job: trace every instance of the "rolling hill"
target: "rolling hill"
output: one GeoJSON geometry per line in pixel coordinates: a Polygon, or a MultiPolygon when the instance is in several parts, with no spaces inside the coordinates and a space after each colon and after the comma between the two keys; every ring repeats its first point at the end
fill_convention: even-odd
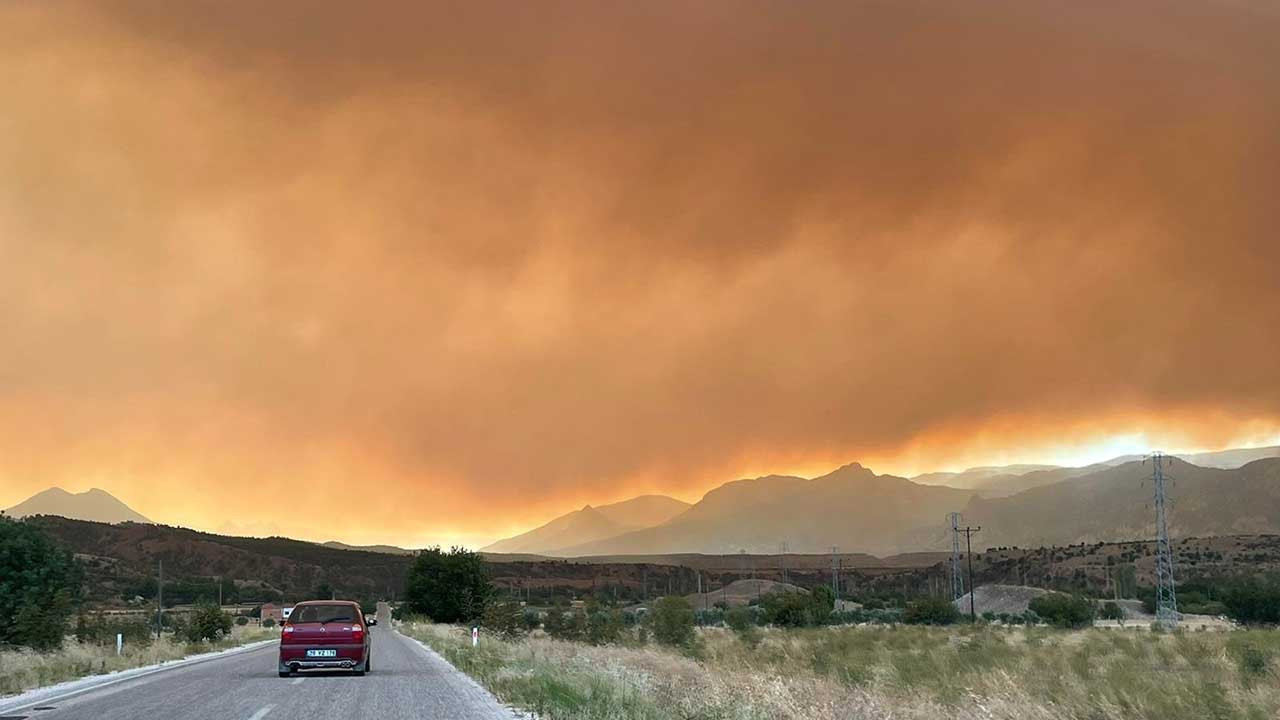
{"type": "Polygon", "coordinates": [[[79,493],[70,493],[60,488],[54,487],[39,493],[3,512],[10,517],[19,518],[36,515],[49,515],[95,522],[111,523],[130,522],[148,524],[153,522],[102,489],[95,488],[79,493]]]}
{"type": "Polygon", "coordinates": [[[521,553],[551,555],[563,555],[562,549],[614,536],[638,529],[661,524],[687,510],[690,504],[666,496],[646,495],[617,503],[596,507],[588,505],[579,510],[568,513],[526,533],[502,540],[481,549],[486,553],[521,553]]]}

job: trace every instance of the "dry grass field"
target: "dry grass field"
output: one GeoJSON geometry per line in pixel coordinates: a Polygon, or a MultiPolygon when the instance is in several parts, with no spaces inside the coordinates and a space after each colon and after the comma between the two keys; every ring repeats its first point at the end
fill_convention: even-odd
{"type": "Polygon", "coordinates": [[[90,675],[101,674],[181,659],[195,654],[228,648],[278,636],[274,631],[253,627],[235,626],[230,636],[215,642],[190,643],[166,636],[145,646],[126,644],[122,654],[117,656],[114,647],[78,642],[69,637],[61,649],[50,652],[37,652],[29,650],[0,650],[0,696],[17,693],[90,675]]]}
{"type": "Polygon", "coordinates": [[[803,630],[762,630],[758,645],[745,643],[726,630],[702,630],[694,649],[680,652],[650,644],[595,647],[538,637],[508,642],[488,637],[474,650],[464,630],[442,625],[405,624],[402,631],[427,643],[507,702],[550,719],[629,720],[829,720],[855,718],[963,718],[1071,720],[1263,720],[1280,716],[1280,685],[1277,681],[1280,632],[1267,630],[1228,632],[1069,631],[1040,628],[870,626],[803,630]]]}

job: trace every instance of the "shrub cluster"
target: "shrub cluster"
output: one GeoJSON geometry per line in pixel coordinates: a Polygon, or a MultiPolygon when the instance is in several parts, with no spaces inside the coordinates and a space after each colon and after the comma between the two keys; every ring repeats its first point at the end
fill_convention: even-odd
{"type": "Polygon", "coordinates": [[[215,641],[229,634],[232,628],[232,617],[216,606],[208,605],[194,611],[186,624],[181,630],[181,634],[190,642],[215,641]]]}
{"type": "Polygon", "coordinates": [[[1060,627],[1078,628],[1091,624],[1096,614],[1096,607],[1093,601],[1078,595],[1069,595],[1062,593],[1049,593],[1033,599],[1029,605],[1029,609],[1050,624],[1060,627]]]}

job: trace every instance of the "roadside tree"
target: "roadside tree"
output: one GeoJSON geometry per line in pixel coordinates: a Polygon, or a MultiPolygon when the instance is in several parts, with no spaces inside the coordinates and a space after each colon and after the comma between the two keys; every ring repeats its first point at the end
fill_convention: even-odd
{"type": "Polygon", "coordinates": [[[68,622],[80,595],[82,572],[69,551],[59,546],[45,533],[33,524],[9,518],[0,514],[0,644],[26,646],[38,650],[47,650],[61,646],[68,622]]]}
{"type": "Polygon", "coordinates": [[[419,553],[407,572],[404,608],[410,613],[423,615],[436,622],[449,623],[470,623],[480,620],[492,592],[492,587],[486,573],[483,558],[477,553],[455,546],[446,552],[437,547],[424,550],[419,553]]]}

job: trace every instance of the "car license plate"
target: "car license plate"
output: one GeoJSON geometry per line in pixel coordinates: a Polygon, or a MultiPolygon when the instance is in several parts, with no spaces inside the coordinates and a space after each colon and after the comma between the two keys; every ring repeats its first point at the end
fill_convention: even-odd
{"type": "Polygon", "coordinates": [[[336,657],[336,650],[332,649],[308,649],[306,652],[306,656],[310,658],[317,658],[336,657]]]}

